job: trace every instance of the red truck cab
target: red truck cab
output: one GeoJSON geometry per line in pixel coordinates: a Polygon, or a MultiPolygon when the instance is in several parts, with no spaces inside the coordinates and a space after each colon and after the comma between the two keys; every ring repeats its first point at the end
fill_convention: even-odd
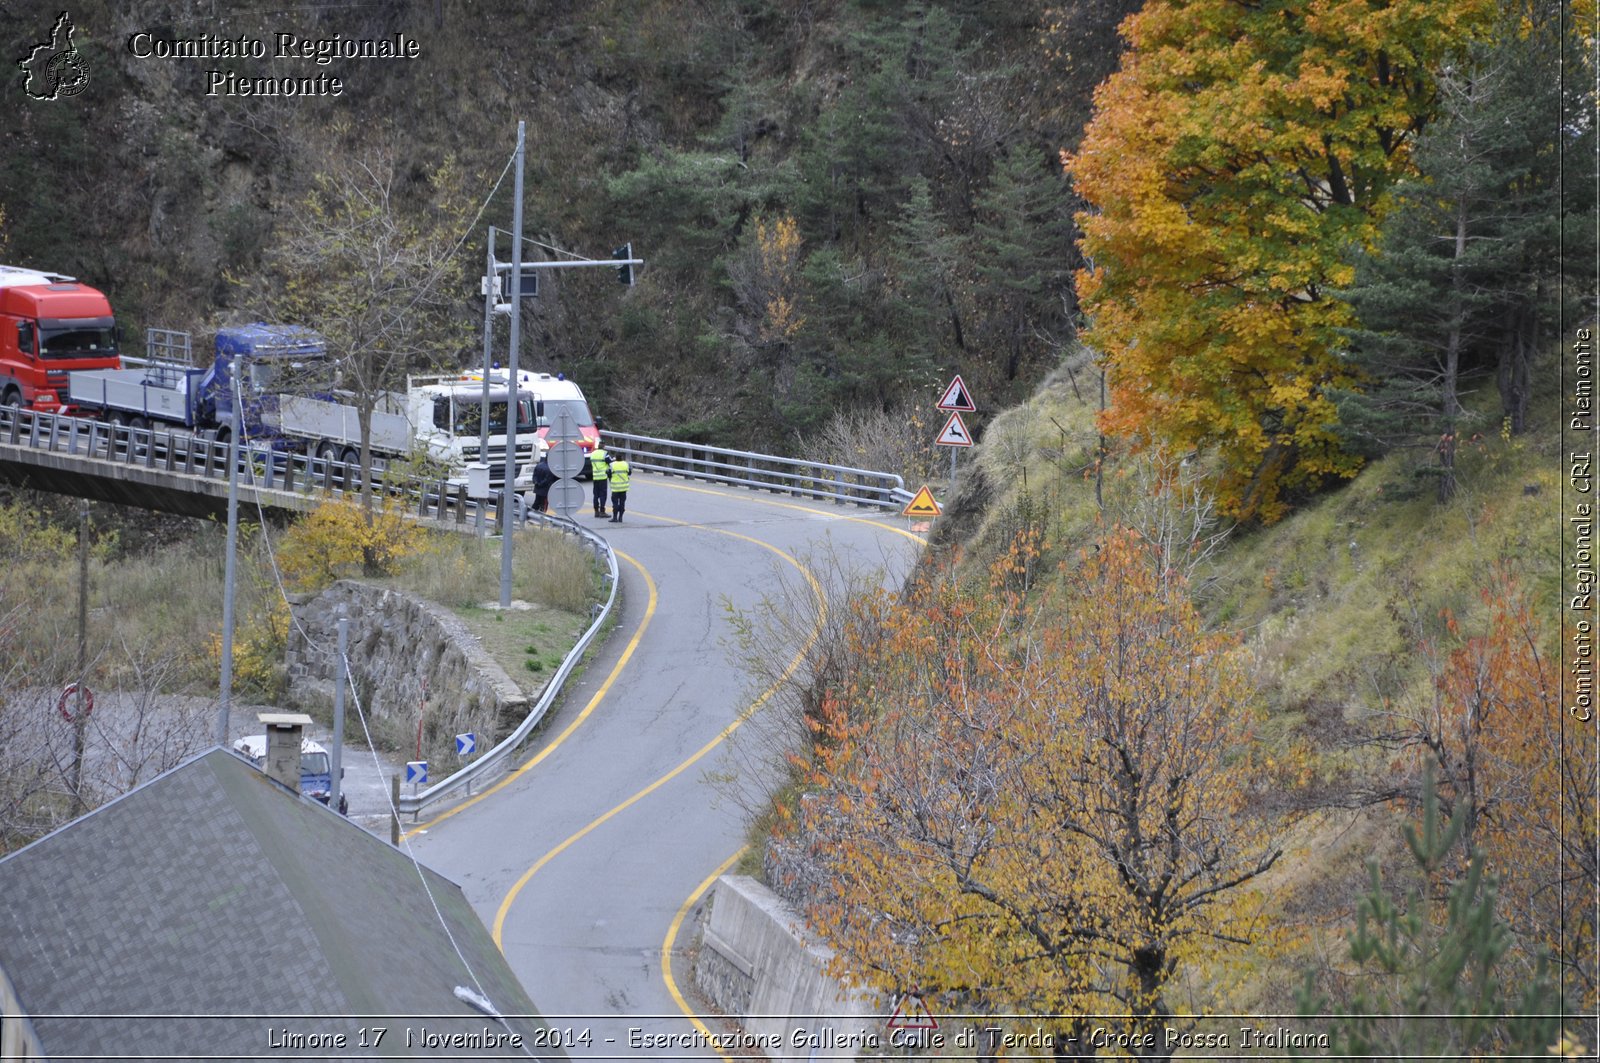
{"type": "Polygon", "coordinates": [[[10,266],[0,266],[0,403],[59,413],[67,404],[69,370],[121,368],[115,321],[106,295],[67,276],[10,266]]]}

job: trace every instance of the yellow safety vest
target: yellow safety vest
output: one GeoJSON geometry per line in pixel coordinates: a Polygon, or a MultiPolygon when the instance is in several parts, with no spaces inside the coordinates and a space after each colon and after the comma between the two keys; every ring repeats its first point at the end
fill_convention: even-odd
{"type": "Polygon", "coordinates": [[[629,465],[625,460],[618,459],[610,464],[610,486],[612,493],[628,492],[630,486],[629,465]]]}
{"type": "Polygon", "coordinates": [[[603,448],[597,446],[590,454],[592,476],[595,481],[607,481],[607,474],[608,456],[603,448]]]}

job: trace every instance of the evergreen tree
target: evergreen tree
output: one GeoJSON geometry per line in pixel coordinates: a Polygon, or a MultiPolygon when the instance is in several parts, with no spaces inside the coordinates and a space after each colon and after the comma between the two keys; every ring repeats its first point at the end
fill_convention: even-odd
{"type": "Polygon", "coordinates": [[[963,240],[937,215],[928,179],[919,175],[911,180],[909,194],[900,215],[889,224],[892,232],[889,253],[892,280],[889,307],[896,319],[897,331],[928,350],[939,345],[939,337],[946,334],[953,358],[959,359],[967,353],[966,326],[957,294],[962,284],[960,266],[964,253],[963,240]]]}
{"type": "MultiPolygon", "coordinates": [[[[1532,978],[1518,990],[1506,984],[1502,963],[1512,945],[1511,931],[1496,914],[1497,882],[1484,873],[1482,853],[1473,850],[1460,880],[1444,882],[1449,867],[1458,866],[1466,810],[1460,809],[1445,823],[1431,772],[1425,778],[1421,830],[1408,823],[1403,833],[1417,873],[1402,907],[1393,902],[1374,861],[1370,869],[1371,887],[1359,901],[1356,928],[1349,934],[1350,958],[1357,968],[1350,980],[1359,986],[1328,1024],[1329,1054],[1348,1059],[1520,1057],[1545,1054],[1551,1046],[1570,1037],[1560,1021],[1565,1008],[1560,991],[1542,960],[1532,978]]],[[[1328,1013],[1328,1002],[1315,993],[1310,977],[1301,995],[1301,1015],[1308,1017],[1328,1013]]]]}
{"type": "Polygon", "coordinates": [[[1469,50],[1463,61],[1440,72],[1439,118],[1422,136],[1415,154],[1421,177],[1403,184],[1377,249],[1357,261],[1357,282],[1344,296],[1358,312],[1362,328],[1349,333],[1353,359],[1369,381],[1363,394],[1344,394],[1340,422],[1353,447],[1372,454],[1397,444],[1425,441],[1438,454],[1439,498],[1446,501],[1455,491],[1454,451],[1463,410],[1459,399],[1463,374],[1493,369],[1510,431],[1523,431],[1530,390],[1529,361],[1548,328],[1564,276],[1592,259],[1592,246],[1562,245],[1562,212],[1567,213],[1567,234],[1592,236],[1592,124],[1582,112],[1575,80],[1555,77],[1566,42],[1560,26],[1560,6],[1551,0],[1536,0],[1502,11],[1502,30],[1469,50]],[[1561,202],[1563,157],[1568,200],[1561,202]]]}
{"type": "Polygon", "coordinates": [[[1461,415],[1460,380],[1464,368],[1471,369],[1496,328],[1496,308],[1491,293],[1499,258],[1490,229],[1505,197],[1503,156],[1508,147],[1523,140],[1523,132],[1503,120],[1504,91],[1511,75],[1506,63],[1491,63],[1485,55],[1470,66],[1445,70],[1439,78],[1442,119],[1425,134],[1415,154],[1422,176],[1403,184],[1396,195],[1398,207],[1385,226],[1378,250],[1358,263],[1357,284],[1344,296],[1358,312],[1364,328],[1350,332],[1355,359],[1370,382],[1368,390],[1350,395],[1341,405],[1340,422],[1354,449],[1370,456],[1420,437],[1437,438],[1439,500],[1446,501],[1454,494],[1454,443],[1461,415]]]}
{"type": "Polygon", "coordinates": [[[1018,147],[1001,156],[988,185],[978,197],[978,220],[973,233],[973,251],[978,277],[978,302],[988,309],[985,331],[1005,353],[1004,376],[1007,382],[1017,380],[1026,355],[1042,346],[1032,330],[1041,327],[1057,332],[1066,329],[1072,297],[1073,244],[1069,200],[1062,180],[1049,170],[1041,153],[1018,147]]]}
{"type": "Polygon", "coordinates": [[[1493,351],[1496,380],[1506,425],[1513,434],[1524,432],[1532,388],[1530,364],[1536,353],[1552,338],[1559,315],[1594,296],[1596,140],[1594,78],[1584,59],[1585,48],[1562,0],[1515,0],[1508,4],[1506,29],[1498,36],[1511,54],[1504,102],[1507,125],[1522,129],[1522,142],[1509,144],[1504,159],[1506,195],[1497,226],[1502,263],[1493,292],[1502,326],[1493,351]]]}

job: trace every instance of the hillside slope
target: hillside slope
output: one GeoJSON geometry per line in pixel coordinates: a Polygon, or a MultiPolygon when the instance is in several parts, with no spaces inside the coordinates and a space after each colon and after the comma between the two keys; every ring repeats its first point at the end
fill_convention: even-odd
{"type": "MultiPolygon", "coordinates": [[[[1048,3],[887,5],[865,0],[813,4],[589,0],[539,4],[443,0],[262,10],[149,0],[120,4],[91,0],[71,10],[86,83],[78,94],[41,102],[21,95],[0,132],[0,260],[76,274],[109,292],[135,347],[146,325],[193,328],[265,315],[271,291],[293,281],[265,258],[308,209],[308,192],[336,161],[394,161],[401,223],[422,221],[429,173],[452,157],[465,177],[453,197],[483,211],[458,250],[466,278],[481,273],[486,226],[511,227],[510,160],[518,118],[527,124],[526,254],[545,258],[554,246],[601,258],[628,241],[647,263],[634,290],[622,290],[609,270],[547,272],[540,296],[525,312],[523,362],[574,376],[614,426],[747,445],[793,446],[843,408],[897,409],[962,370],[992,408],[1024,396],[1052,363],[1071,326],[1072,208],[1056,159],[1086,121],[1091,89],[1117,62],[1116,24],[1133,0],[1060,8],[1048,3]],[[276,58],[278,33],[316,42],[409,42],[416,59],[276,58]],[[211,73],[238,78],[339,78],[343,92],[293,98],[220,94],[211,73]],[[212,48],[235,41],[260,42],[265,58],[162,58],[154,48],[212,48]]],[[[0,17],[7,54],[22,55],[47,35],[57,11],[27,4],[0,17]]],[[[456,307],[463,338],[446,361],[475,361],[482,305],[473,282],[456,307]]]]}
{"type": "MultiPolygon", "coordinates": [[[[1490,624],[1491,601],[1485,596],[1507,572],[1529,594],[1547,660],[1559,660],[1562,455],[1555,352],[1541,363],[1529,432],[1513,437],[1497,426],[1492,381],[1474,381],[1467,443],[1459,451],[1461,491],[1448,505],[1436,502],[1429,450],[1392,453],[1272,527],[1224,527],[1197,484],[1196,465],[1160,465],[1115,447],[1096,477],[1098,370],[1083,357],[1066,361],[1029,400],[995,418],[935,530],[936,556],[954,557],[976,578],[1020,536],[1035,536],[1041,551],[1030,567],[1035,596],[1048,608],[1061,583],[1056,569],[1072,569],[1103,526],[1119,524],[1135,528],[1190,577],[1195,598],[1212,625],[1237,634],[1251,654],[1261,717],[1255,735],[1275,773],[1259,796],[1283,816],[1286,859],[1267,880],[1302,969],[1331,947],[1336,955],[1367,878],[1367,860],[1400,861],[1399,826],[1415,813],[1400,797],[1416,791],[1420,760],[1382,738],[1429,714],[1448,655],[1490,624]]],[[[1247,1010],[1293,1009],[1299,973],[1270,963],[1261,978],[1201,970],[1194,975],[1235,983],[1236,1005],[1247,1010]]],[[[1558,858],[1541,850],[1535,861],[1558,858]]]]}

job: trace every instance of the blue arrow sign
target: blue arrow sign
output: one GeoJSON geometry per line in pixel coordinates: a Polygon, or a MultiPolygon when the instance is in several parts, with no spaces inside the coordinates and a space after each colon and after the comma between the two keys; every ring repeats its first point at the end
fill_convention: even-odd
{"type": "Polygon", "coordinates": [[[405,782],[410,783],[425,784],[428,780],[428,764],[425,760],[416,762],[408,762],[406,766],[406,773],[405,782]]]}
{"type": "Polygon", "coordinates": [[[466,756],[475,753],[476,745],[476,736],[474,732],[455,735],[456,749],[459,756],[466,756]]]}

